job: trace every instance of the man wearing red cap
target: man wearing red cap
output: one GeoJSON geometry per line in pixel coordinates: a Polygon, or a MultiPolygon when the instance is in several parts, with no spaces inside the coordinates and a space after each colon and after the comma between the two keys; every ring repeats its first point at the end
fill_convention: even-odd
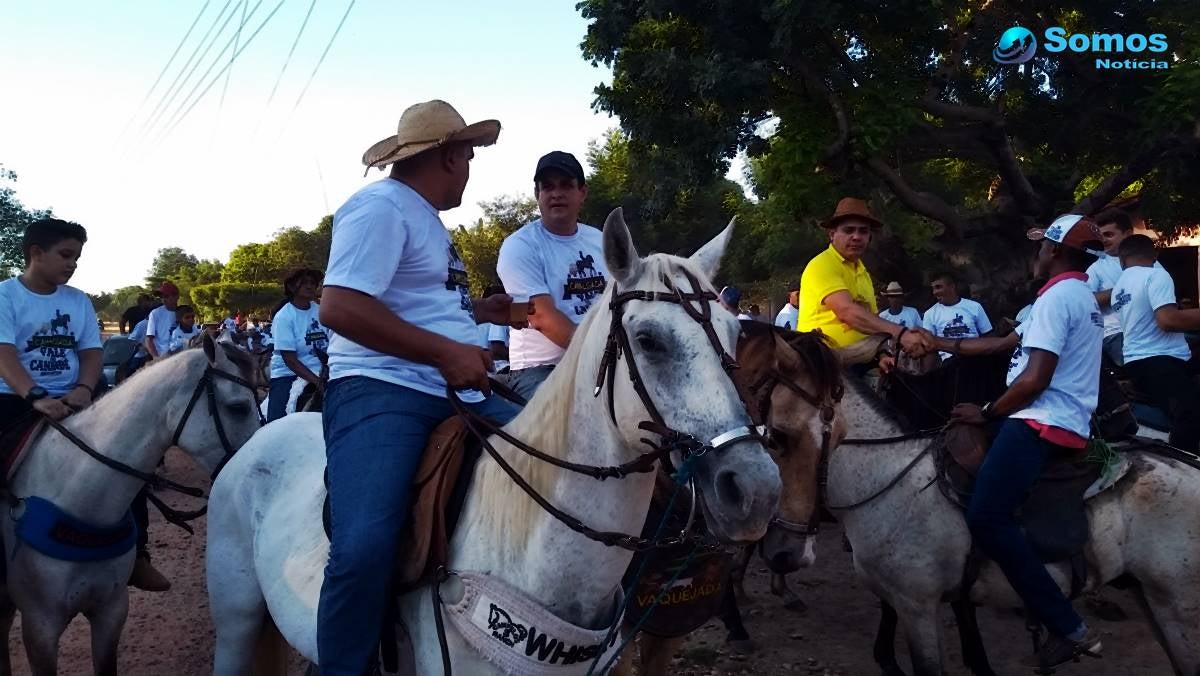
{"type": "Polygon", "coordinates": [[[809,261],[802,274],[800,284],[800,300],[797,331],[822,331],[835,347],[843,347],[860,341],[872,334],[886,333],[899,341],[902,348],[918,357],[928,350],[929,335],[918,329],[909,329],[879,317],[872,280],[861,259],[872,238],[873,232],[883,224],[872,215],[865,201],[853,198],[843,198],[837,205],[834,215],[823,224],[830,241],[830,247],[809,261]]]}
{"type": "Polygon", "coordinates": [[[158,291],[164,303],[150,312],[148,319],[145,346],[151,360],[163,358],[169,354],[170,340],[171,333],[177,326],[175,313],[178,306],[180,295],[178,287],[169,281],[164,281],[158,291]]]}
{"type": "MultiPolygon", "coordinates": [[[[1029,318],[1017,327],[1020,342],[1010,365],[1007,390],[993,402],[983,405],[959,404],[952,413],[953,420],[976,424],[1000,423],[999,430],[978,473],[967,516],[968,525],[978,547],[998,564],[1035,619],[1051,633],[1036,657],[1043,671],[1101,649],[1099,634],[1089,629],[1053,580],[1013,517],[1039,476],[1046,458],[1057,452],[1075,452],[1086,447],[1091,418],[1098,401],[1101,355],[1104,327],[1100,309],[1084,274],[1100,247],[1099,230],[1091,219],[1069,214],[1056,219],[1049,228],[1029,230],[1028,238],[1042,243],[1035,264],[1035,278],[1048,278],[1032,307],[1029,318]]],[[[1014,345],[1016,338],[970,339],[981,347],[1014,345]]]]}

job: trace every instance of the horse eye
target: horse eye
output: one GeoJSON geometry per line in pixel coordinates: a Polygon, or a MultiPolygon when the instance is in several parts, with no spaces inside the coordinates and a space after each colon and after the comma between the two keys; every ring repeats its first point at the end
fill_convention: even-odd
{"type": "Polygon", "coordinates": [[[639,332],[635,337],[635,339],[641,349],[646,352],[659,354],[667,352],[665,346],[656,338],[652,335],[646,332],[639,332]]]}
{"type": "Polygon", "coordinates": [[[227,409],[234,415],[245,415],[251,412],[251,406],[246,402],[241,401],[226,405],[227,409]]]}

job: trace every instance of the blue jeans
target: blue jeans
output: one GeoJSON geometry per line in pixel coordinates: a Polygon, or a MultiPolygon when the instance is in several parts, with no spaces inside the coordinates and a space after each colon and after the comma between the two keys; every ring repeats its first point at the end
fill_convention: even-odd
{"type": "Polygon", "coordinates": [[[1014,514],[1024,501],[1039,476],[1048,454],[1069,451],[1046,441],[1023,420],[1009,419],[1004,421],[979,471],[967,515],[967,521],[975,542],[981,550],[997,563],[1014,589],[1037,619],[1053,634],[1065,637],[1079,629],[1083,622],[1047,571],[1015,520],[1014,514]]]}
{"type": "Polygon", "coordinates": [[[532,398],[537,390],[553,371],[555,365],[544,365],[510,371],[508,385],[517,393],[527,401],[532,398]]]}
{"type": "Polygon", "coordinates": [[[291,387],[298,376],[286,376],[270,378],[268,401],[267,421],[271,422],[286,415],[286,409],[290,396],[291,387]]]}
{"type": "MultiPolygon", "coordinates": [[[[330,381],[326,387],[323,417],[332,539],[319,601],[317,638],[321,676],[361,676],[374,661],[390,587],[398,540],[410,514],[410,485],[432,430],[454,413],[447,399],[366,377],[354,376],[330,381]]],[[[480,403],[469,405],[475,412],[506,424],[520,409],[495,395],[480,403]]]]}

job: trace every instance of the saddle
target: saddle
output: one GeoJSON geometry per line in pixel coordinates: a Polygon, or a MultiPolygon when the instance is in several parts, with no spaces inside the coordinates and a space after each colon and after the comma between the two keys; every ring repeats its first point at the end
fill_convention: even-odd
{"type": "MultiPolygon", "coordinates": [[[[457,524],[475,466],[481,454],[481,446],[469,432],[465,422],[456,415],[442,422],[431,435],[411,487],[412,502],[409,522],[400,535],[394,580],[395,594],[403,594],[434,578],[438,568],[447,562],[449,541],[457,524]]],[[[323,523],[327,537],[332,535],[328,494],[326,494],[323,512],[323,523]]]]}

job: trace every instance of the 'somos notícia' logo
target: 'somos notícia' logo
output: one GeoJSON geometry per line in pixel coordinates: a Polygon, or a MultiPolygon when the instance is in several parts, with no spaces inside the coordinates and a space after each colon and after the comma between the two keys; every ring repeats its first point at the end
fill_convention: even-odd
{"type": "MultiPolygon", "coordinates": [[[[1169,47],[1166,36],[1160,33],[1148,35],[1137,33],[1083,33],[1069,34],[1064,27],[1051,27],[1044,31],[1041,42],[1044,52],[1053,54],[1068,51],[1079,54],[1095,55],[1094,67],[1103,70],[1144,70],[1169,68],[1169,61],[1143,58],[1127,58],[1147,53],[1162,54],[1168,51],[1169,47]]],[[[1032,32],[1020,26],[1014,26],[1004,31],[993,51],[993,57],[996,62],[1007,65],[1015,65],[1027,62],[1036,54],[1038,41],[1032,32]]]]}
{"type": "Polygon", "coordinates": [[[1025,63],[1034,57],[1037,47],[1037,41],[1033,33],[1024,27],[1015,26],[1008,29],[1002,34],[993,51],[993,59],[1001,64],[1012,65],[1025,63]]]}

